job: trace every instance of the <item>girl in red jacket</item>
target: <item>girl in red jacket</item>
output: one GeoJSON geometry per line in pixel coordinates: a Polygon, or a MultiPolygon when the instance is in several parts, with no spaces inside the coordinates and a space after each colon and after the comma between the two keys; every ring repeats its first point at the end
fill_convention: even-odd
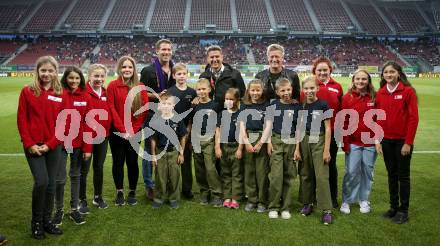
{"type": "Polygon", "coordinates": [[[68,114],[65,121],[65,127],[61,127],[57,124],[57,128],[64,132],[64,145],[61,154],[61,163],[57,174],[55,202],[56,206],[56,210],[53,222],[57,225],[61,225],[64,214],[63,210],[64,206],[64,189],[66,181],[66,170],[67,158],[70,153],[70,168],[69,175],[71,183],[71,199],[70,204],[71,208],[69,216],[72,221],[78,225],[85,223],[84,217],[80,214],[87,214],[88,210],[87,206],[81,205],[79,199],[80,177],[80,172],[83,161],[89,159],[91,155],[91,145],[87,144],[83,141],[83,133],[85,126],[85,118],[90,106],[90,97],[86,90],[85,80],[81,70],[76,67],[67,67],[61,79],[61,83],[64,88],[64,99],[62,108],[64,112],[72,111],[72,114],[68,114]],[[73,137],[69,137],[72,133],[73,137]],[[73,134],[75,131],[78,133],[73,134]]]}
{"type": "Polygon", "coordinates": [[[384,137],[381,143],[384,159],[388,174],[388,179],[390,199],[390,209],[382,216],[392,219],[393,223],[402,224],[408,222],[408,213],[410,193],[410,164],[412,153],[414,140],[418,124],[418,109],[417,98],[415,90],[411,85],[406,76],[402,71],[402,67],[395,62],[387,62],[383,67],[381,75],[380,88],[376,97],[377,108],[385,110],[386,116],[386,120],[379,122],[384,132],[384,137]]]}
{"type": "Polygon", "coordinates": [[[112,132],[109,137],[109,141],[112,154],[113,165],[112,170],[114,180],[117,192],[115,202],[116,206],[121,206],[125,204],[125,200],[123,191],[124,167],[124,161],[127,165],[129,185],[129,191],[127,201],[128,205],[136,205],[137,203],[135,192],[137,184],[139,173],[137,149],[133,148],[129,140],[133,141],[136,133],[140,131],[147,114],[144,109],[142,113],[134,115],[143,105],[148,104],[148,97],[146,91],[144,90],[136,94],[133,98],[129,98],[129,91],[140,84],[134,59],[128,56],[123,56],[118,61],[116,71],[117,69],[118,78],[110,83],[107,90],[108,96],[108,103],[112,113],[113,119],[112,128],[112,132]],[[129,110],[125,110],[125,105],[126,99],[132,99],[133,102],[129,110]],[[124,115],[130,117],[131,121],[131,125],[125,125],[124,115]],[[118,136],[114,132],[119,132],[118,136]]]}
{"type": "Polygon", "coordinates": [[[61,235],[62,231],[51,222],[51,215],[54,203],[55,182],[58,169],[61,150],[60,142],[55,136],[55,129],[56,121],[63,100],[62,95],[62,87],[58,77],[58,62],[51,56],[44,56],[37,59],[34,80],[34,81],[24,87],[20,93],[17,116],[17,124],[27,161],[31,170],[34,179],[34,183],[32,195],[32,221],[31,225],[32,237],[36,239],[45,239],[45,233],[61,235]]]}
{"type": "MultiPolygon", "coordinates": [[[[88,81],[86,84],[87,93],[91,96],[90,105],[89,118],[86,118],[86,131],[84,137],[86,142],[93,142],[92,148],[93,162],[93,178],[94,192],[93,205],[101,209],[107,208],[108,206],[102,196],[103,182],[103,166],[106,158],[108,146],[108,137],[112,119],[110,110],[107,101],[107,90],[103,87],[107,74],[107,68],[101,64],[93,64],[89,66],[88,73],[88,81]]],[[[91,158],[83,163],[81,167],[80,190],[80,203],[87,206],[86,195],[87,176],[90,168],[91,158]]]]}
{"type": "MultiPolygon", "coordinates": [[[[354,133],[348,136],[344,137],[344,143],[342,148],[345,152],[345,175],[343,181],[342,204],[340,211],[345,214],[350,214],[350,204],[359,202],[361,213],[370,213],[369,196],[373,181],[373,174],[376,157],[376,149],[375,144],[369,144],[362,141],[361,133],[364,132],[372,134],[372,130],[366,126],[368,122],[364,122],[364,116],[367,111],[375,108],[375,91],[372,82],[371,77],[367,71],[363,70],[357,70],[352,77],[352,86],[342,100],[342,109],[346,109],[355,110],[359,116],[359,120],[354,133]]],[[[346,117],[345,125],[348,126],[348,117],[346,117]]],[[[380,149],[380,144],[377,144],[377,148],[380,149]]]]}
{"type": "MultiPolygon", "coordinates": [[[[316,59],[313,63],[312,69],[312,73],[316,78],[319,85],[319,89],[317,93],[317,97],[321,100],[326,102],[331,109],[333,109],[333,116],[335,116],[341,109],[342,100],[343,92],[341,85],[332,78],[331,75],[333,69],[330,59],[323,57],[321,57],[316,59]]],[[[338,179],[337,167],[336,163],[338,147],[335,140],[334,133],[334,117],[331,117],[331,126],[332,132],[331,137],[330,150],[331,158],[329,164],[329,181],[332,201],[332,205],[334,208],[338,208],[338,203],[337,199],[338,195],[338,187],[337,183],[338,179]]]]}

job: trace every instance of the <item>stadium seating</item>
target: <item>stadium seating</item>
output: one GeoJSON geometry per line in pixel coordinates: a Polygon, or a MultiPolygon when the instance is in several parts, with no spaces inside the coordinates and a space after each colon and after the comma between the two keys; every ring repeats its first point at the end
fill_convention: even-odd
{"type": "Polygon", "coordinates": [[[390,34],[391,31],[384,21],[377,12],[374,7],[368,4],[359,4],[348,2],[347,3],[350,9],[363,28],[365,32],[372,34],[390,34]]]}
{"type": "Polygon", "coordinates": [[[147,14],[150,3],[150,0],[117,0],[115,5],[109,18],[106,24],[104,29],[109,30],[123,30],[132,29],[134,25],[143,25],[147,14]]]}
{"type": "Polygon", "coordinates": [[[238,24],[238,28],[243,32],[268,32],[271,28],[265,4],[264,5],[264,0],[236,0],[237,20],[238,24]]]}
{"type": "Polygon", "coordinates": [[[184,18],[186,6],[186,0],[162,0],[156,2],[156,4],[150,26],[150,30],[156,32],[177,32],[183,30],[184,18]]]}
{"type": "Polygon", "coordinates": [[[43,4],[38,10],[28,23],[24,29],[24,31],[31,32],[51,32],[54,28],[57,22],[70,2],[71,1],[65,0],[60,0],[56,1],[48,1],[43,4]]]}
{"type": "Polygon", "coordinates": [[[8,5],[1,5],[0,8],[0,30],[13,30],[17,28],[24,20],[30,13],[31,11],[35,6],[33,3],[27,5],[23,4],[19,4],[15,5],[16,4],[8,5]]]}
{"type": "Polygon", "coordinates": [[[14,58],[10,64],[34,64],[38,57],[46,55],[51,55],[55,57],[62,65],[75,65],[79,66],[90,56],[91,52],[97,43],[97,39],[89,38],[40,38],[35,41],[31,43],[28,43],[28,48],[24,51],[14,58]]]}
{"type": "Polygon", "coordinates": [[[341,3],[337,0],[309,0],[314,10],[323,31],[330,32],[347,32],[347,27],[353,25],[348,15],[343,8],[341,3]]]}
{"type": "Polygon", "coordinates": [[[418,40],[417,42],[411,41],[395,41],[391,43],[392,47],[396,49],[399,53],[403,55],[416,56],[423,59],[433,66],[440,66],[440,53],[438,48],[436,44],[431,41],[427,40],[418,40]]]}
{"type": "Polygon", "coordinates": [[[421,32],[423,28],[428,27],[428,25],[423,18],[416,9],[402,8],[386,7],[382,7],[382,10],[393,24],[398,32],[410,33],[414,33],[421,32]]]}
{"type": "Polygon", "coordinates": [[[73,30],[93,30],[98,28],[102,18],[109,4],[109,0],[79,0],[75,6],[65,22],[66,24],[70,24],[73,30]]]}
{"type": "Polygon", "coordinates": [[[231,16],[230,5],[230,0],[221,0],[211,1],[207,4],[206,0],[192,0],[191,13],[190,26],[189,30],[201,30],[205,29],[205,24],[215,24],[218,30],[232,30],[231,16]]]}
{"type": "Polygon", "coordinates": [[[303,0],[271,0],[271,3],[276,23],[279,25],[286,25],[289,30],[296,31],[315,31],[313,24],[305,6],[303,0]]]}

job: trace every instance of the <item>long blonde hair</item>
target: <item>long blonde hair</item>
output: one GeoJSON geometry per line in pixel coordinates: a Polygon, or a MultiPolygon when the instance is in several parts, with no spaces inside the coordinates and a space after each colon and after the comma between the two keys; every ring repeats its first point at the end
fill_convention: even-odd
{"type": "Polygon", "coordinates": [[[374,102],[376,94],[375,89],[372,83],[372,79],[369,73],[364,69],[358,69],[353,73],[352,80],[352,85],[349,89],[348,92],[351,96],[352,94],[352,93],[355,89],[354,82],[356,75],[362,72],[362,73],[366,74],[368,79],[368,83],[367,90],[370,95],[371,99],[371,102],[374,102]]]}
{"type": "Polygon", "coordinates": [[[37,59],[34,72],[35,76],[33,81],[28,85],[31,90],[36,97],[40,96],[41,94],[39,68],[45,64],[49,64],[53,66],[55,70],[56,75],[53,79],[52,77],[51,86],[52,90],[53,88],[54,94],[58,96],[62,94],[62,86],[60,81],[58,77],[58,63],[54,57],[52,56],[42,56],[37,59]]]}
{"type": "MultiPolygon", "coordinates": [[[[136,64],[135,60],[132,57],[128,56],[123,56],[118,60],[117,64],[116,69],[118,76],[118,78],[122,80],[129,88],[129,92],[133,87],[139,85],[139,77],[137,73],[136,64]],[[122,67],[123,63],[127,60],[131,62],[133,66],[133,75],[128,81],[124,81],[122,73],[122,67]]],[[[142,101],[140,93],[138,93],[134,96],[133,103],[131,109],[132,113],[136,112],[138,110],[142,107],[142,101]]]]}

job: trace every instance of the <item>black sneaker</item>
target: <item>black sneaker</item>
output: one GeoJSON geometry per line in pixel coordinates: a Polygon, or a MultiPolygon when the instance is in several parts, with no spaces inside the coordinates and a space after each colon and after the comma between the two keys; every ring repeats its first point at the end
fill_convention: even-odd
{"type": "Polygon", "coordinates": [[[182,194],[184,198],[189,200],[193,199],[194,195],[192,191],[183,191],[182,194]]]}
{"type": "Polygon", "coordinates": [[[55,235],[62,235],[63,233],[64,232],[53,223],[51,222],[49,222],[44,225],[44,231],[47,233],[55,235]]]}
{"type": "Polygon", "coordinates": [[[123,191],[118,191],[115,199],[115,204],[116,206],[120,206],[125,205],[125,202],[124,195],[123,191]]]}
{"type": "Polygon", "coordinates": [[[403,212],[397,212],[395,216],[390,220],[396,224],[403,224],[407,222],[409,218],[408,219],[408,214],[403,212]]]}
{"type": "Polygon", "coordinates": [[[52,222],[54,224],[57,226],[58,226],[62,225],[62,221],[64,216],[64,213],[62,209],[57,209],[54,215],[52,222]]]}
{"type": "Polygon", "coordinates": [[[130,191],[127,198],[127,203],[128,205],[132,205],[132,206],[137,204],[137,201],[135,191],[130,191]]]}
{"type": "Polygon", "coordinates": [[[80,200],[79,205],[79,212],[84,215],[84,214],[88,214],[90,213],[90,209],[89,208],[86,200],[80,200]]]}
{"type": "Polygon", "coordinates": [[[73,210],[71,211],[69,216],[72,221],[77,225],[81,225],[86,223],[86,222],[78,210],[73,210]]]}
{"type": "Polygon", "coordinates": [[[103,200],[102,196],[95,196],[95,199],[94,197],[92,204],[101,209],[104,209],[108,208],[108,204],[103,200]]]}
{"type": "Polygon", "coordinates": [[[39,240],[41,240],[45,238],[45,235],[43,226],[41,222],[32,222],[31,227],[32,235],[31,233],[32,238],[39,240]]]}
{"type": "Polygon", "coordinates": [[[392,208],[391,208],[383,214],[382,217],[388,219],[392,219],[396,214],[397,212],[398,211],[392,208]]]}

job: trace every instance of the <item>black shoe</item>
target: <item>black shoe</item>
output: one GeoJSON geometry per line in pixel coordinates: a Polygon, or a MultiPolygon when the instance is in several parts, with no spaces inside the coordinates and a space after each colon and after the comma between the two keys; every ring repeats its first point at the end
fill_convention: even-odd
{"type": "Polygon", "coordinates": [[[333,208],[339,208],[339,205],[337,200],[333,200],[332,203],[333,208]]]}
{"type": "Polygon", "coordinates": [[[393,222],[397,224],[403,224],[407,222],[409,218],[408,219],[408,214],[403,212],[397,212],[395,216],[391,219],[392,221],[393,222]]]}
{"type": "Polygon", "coordinates": [[[105,209],[108,208],[108,204],[103,200],[102,196],[95,196],[95,198],[93,200],[93,205],[94,205],[99,208],[101,209],[105,209]]]}
{"type": "Polygon", "coordinates": [[[49,222],[44,225],[44,231],[47,233],[55,235],[62,235],[63,233],[64,232],[53,223],[51,222],[49,222]]]}
{"type": "Polygon", "coordinates": [[[32,222],[31,226],[32,234],[31,233],[32,238],[39,240],[41,240],[45,238],[45,235],[42,223],[40,222],[32,222]]]}
{"type": "Polygon", "coordinates": [[[130,191],[127,198],[127,204],[130,205],[136,205],[137,203],[137,201],[135,191],[130,191]]]}
{"type": "Polygon", "coordinates": [[[86,222],[78,210],[73,210],[71,211],[69,216],[72,221],[77,225],[81,225],[86,223],[86,222]]]}
{"type": "Polygon", "coordinates": [[[58,209],[58,211],[57,209],[54,215],[54,219],[53,217],[52,223],[56,225],[57,226],[58,226],[62,225],[62,221],[64,216],[64,213],[62,209],[58,209]]]}
{"type": "Polygon", "coordinates": [[[120,206],[125,205],[125,202],[124,195],[123,191],[117,191],[117,194],[115,200],[115,204],[116,206],[120,206]]]}
{"type": "Polygon", "coordinates": [[[79,205],[79,212],[84,215],[84,214],[88,214],[90,213],[90,209],[89,208],[86,200],[80,200],[79,205]]]}
{"type": "Polygon", "coordinates": [[[398,211],[392,208],[391,208],[383,214],[382,217],[388,219],[392,219],[396,214],[397,212],[398,211]]]}
{"type": "Polygon", "coordinates": [[[182,194],[184,198],[189,199],[193,199],[194,195],[192,191],[183,191],[182,194]]]}

